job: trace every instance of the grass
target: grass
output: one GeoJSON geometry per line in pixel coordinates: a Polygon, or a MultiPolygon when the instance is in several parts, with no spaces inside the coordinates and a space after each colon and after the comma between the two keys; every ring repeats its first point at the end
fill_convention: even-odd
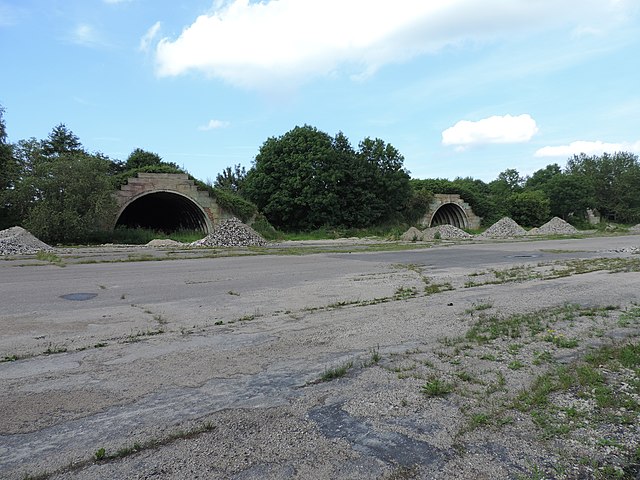
{"type": "Polygon", "coordinates": [[[454,384],[446,382],[441,379],[437,377],[431,377],[421,388],[422,393],[428,397],[438,397],[447,395],[453,391],[454,384]]]}
{"type": "Polygon", "coordinates": [[[342,364],[338,366],[333,368],[329,368],[324,371],[320,378],[320,382],[325,382],[340,378],[346,375],[348,371],[352,368],[353,364],[351,361],[342,364]]]}
{"type": "Polygon", "coordinates": [[[48,262],[56,265],[61,267],[65,266],[64,262],[61,257],[52,252],[48,251],[41,250],[37,252],[36,257],[39,260],[48,262]]]}

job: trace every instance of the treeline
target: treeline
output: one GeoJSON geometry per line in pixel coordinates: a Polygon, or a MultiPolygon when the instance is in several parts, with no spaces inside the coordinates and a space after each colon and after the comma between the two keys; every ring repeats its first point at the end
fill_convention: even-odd
{"type": "Polygon", "coordinates": [[[469,177],[449,179],[410,179],[408,171],[404,167],[404,157],[391,145],[379,139],[365,138],[355,150],[343,133],[339,133],[333,137],[310,126],[297,127],[281,136],[269,138],[261,147],[249,172],[239,166],[226,168],[216,179],[216,186],[239,194],[254,203],[273,225],[284,230],[309,230],[322,227],[337,228],[370,227],[382,224],[413,224],[423,216],[435,193],[459,194],[483,220],[483,225],[488,226],[504,216],[509,216],[523,226],[539,226],[556,215],[580,227],[587,224],[587,208],[596,211],[606,220],[623,223],[640,223],[640,165],[637,155],[623,152],[598,156],[579,155],[569,159],[565,168],[553,163],[525,178],[516,169],[507,169],[489,183],[469,177]]]}
{"type": "MultiPolygon", "coordinates": [[[[228,167],[218,174],[214,186],[195,180],[199,188],[208,189],[221,206],[230,210],[244,221],[257,218],[256,228],[266,231],[275,227],[284,231],[307,231],[324,227],[334,229],[413,225],[423,216],[435,193],[458,193],[466,200],[487,226],[507,214],[523,226],[538,226],[555,215],[580,226],[584,224],[587,209],[597,210],[605,220],[626,223],[640,223],[640,165],[637,155],[623,152],[598,156],[579,155],[569,159],[565,167],[552,164],[524,178],[514,169],[506,170],[490,183],[469,178],[412,180],[404,166],[404,158],[396,148],[380,139],[365,138],[354,148],[342,132],[332,136],[306,124],[280,136],[267,139],[259,150],[249,171],[240,166],[228,167]]],[[[138,172],[187,173],[174,163],[165,161],[155,153],[136,148],[124,161],[111,159],[100,153],[87,151],[76,136],[63,124],[57,125],[45,139],[32,138],[12,144],[8,142],[3,110],[0,106],[0,229],[20,224],[44,240],[53,243],[76,243],[103,240],[112,229],[116,213],[113,191],[138,172]]]]}

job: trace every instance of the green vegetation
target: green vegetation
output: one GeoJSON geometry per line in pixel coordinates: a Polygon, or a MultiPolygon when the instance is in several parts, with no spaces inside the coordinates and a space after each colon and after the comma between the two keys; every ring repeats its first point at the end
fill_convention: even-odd
{"type": "MultiPolygon", "coordinates": [[[[411,179],[404,166],[404,157],[396,148],[380,139],[364,138],[355,149],[341,131],[333,137],[311,126],[296,127],[280,136],[268,138],[258,149],[252,167],[247,171],[240,164],[222,169],[213,185],[190,177],[200,189],[206,190],[223,207],[245,222],[254,221],[254,228],[267,239],[279,239],[303,232],[306,238],[327,238],[374,235],[394,238],[421,218],[435,193],[459,194],[489,226],[507,214],[523,226],[538,226],[554,215],[581,227],[586,225],[586,209],[596,209],[605,221],[629,224],[640,223],[640,163],[637,155],[626,152],[593,156],[582,154],[569,158],[565,168],[553,163],[525,178],[516,169],[506,169],[489,183],[474,178],[436,179],[411,179]]],[[[141,173],[187,173],[175,163],[166,161],[158,154],[137,148],[124,161],[109,158],[100,153],[89,153],[77,136],[63,124],[56,125],[45,140],[29,139],[9,144],[3,109],[0,105],[0,229],[20,224],[45,241],[51,243],[140,243],[159,237],[158,233],[110,231],[117,208],[112,193],[131,177],[141,173]]],[[[170,236],[177,241],[194,241],[194,235],[178,238],[170,236]]]]}
{"type": "Polygon", "coordinates": [[[281,136],[267,139],[259,150],[252,169],[248,172],[242,188],[243,194],[252,201],[275,227],[288,231],[310,230],[325,226],[332,227],[340,226],[363,227],[374,225],[399,216],[410,194],[409,175],[403,167],[404,158],[393,146],[381,140],[367,138],[361,142],[357,153],[342,132],[333,137],[310,126],[297,127],[281,136]]]}
{"type": "Polygon", "coordinates": [[[348,371],[353,367],[353,363],[350,361],[333,368],[329,368],[324,371],[320,378],[320,381],[325,382],[340,378],[346,375],[348,371]]]}
{"type": "Polygon", "coordinates": [[[431,377],[422,387],[422,393],[428,397],[432,397],[445,396],[453,391],[454,384],[448,383],[437,377],[431,377]]]}

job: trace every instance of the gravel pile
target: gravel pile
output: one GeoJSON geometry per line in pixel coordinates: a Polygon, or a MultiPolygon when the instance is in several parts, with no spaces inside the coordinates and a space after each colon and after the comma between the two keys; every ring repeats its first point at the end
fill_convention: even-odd
{"type": "Polygon", "coordinates": [[[422,234],[424,240],[430,239],[434,239],[438,232],[441,239],[465,239],[472,238],[472,236],[459,228],[449,224],[445,224],[443,225],[439,225],[435,227],[428,228],[423,231],[422,234]]]}
{"type": "Polygon", "coordinates": [[[494,224],[481,234],[478,237],[511,237],[522,236],[526,234],[526,230],[519,225],[512,219],[508,217],[505,217],[494,224]]]}
{"type": "Polygon", "coordinates": [[[153,239],[146,244],[146,246],[153,247],[176,247],[183,246],[186,244],[170,239],[153,239]]]}
{"type": "Polygon", "coordinates": [[[410,227],[400,238],[404,241],[416,241],[423,240],[423,232],[422,232],[418,229],[414,227],[410,227]]]}
{"type": "Polygon", "coordinates": [[[558,217],[553,217],[552,219],[543,225],[537,228],[532,229],[526,234],[531,235],[550,235],[557,234],[561,235],[568,234],[574,234],[578,232],[576,228],[571,225],[558,217]]]}
{"type": "Polygon", "coordinates": [[[20,226],[16,226],[0,231],[0,255],[13,255],[34,254],[40,251],[51,251],[53,248],[35,237],[29,232],[20,226]]]}
{"type": "Polygon", "coordinates": [[[263,246],[267,245],[267,241],[254,230],[250,227],[234,217],[223,221],[216,225],[211,233],[202,239],[191,243],[190,246],[228,247],[251,246],[263,246]]]}
{"type": "Polygon", "coordinates": [[[632,233],[639,233],[640,235],[640,224],[637,224],[629,229],[629,232],[632,233]]]}

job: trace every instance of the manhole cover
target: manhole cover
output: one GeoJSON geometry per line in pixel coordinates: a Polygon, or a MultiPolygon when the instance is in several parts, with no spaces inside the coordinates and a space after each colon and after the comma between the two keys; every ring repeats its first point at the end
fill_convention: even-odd
{"type": "Polygon", "coordinates": [[[63,295],[60,297],[67,300],[76,301],[82,301],[89,300],[94,298],[99,294],[95,293],[73,293],[69,294],[63,295]]]}
{"type": "Polygon", "coordinates": [[[515,255],[507,255],[506,258],[537,258],[541,256],[538,254],[517,254],[515,255]]]}

